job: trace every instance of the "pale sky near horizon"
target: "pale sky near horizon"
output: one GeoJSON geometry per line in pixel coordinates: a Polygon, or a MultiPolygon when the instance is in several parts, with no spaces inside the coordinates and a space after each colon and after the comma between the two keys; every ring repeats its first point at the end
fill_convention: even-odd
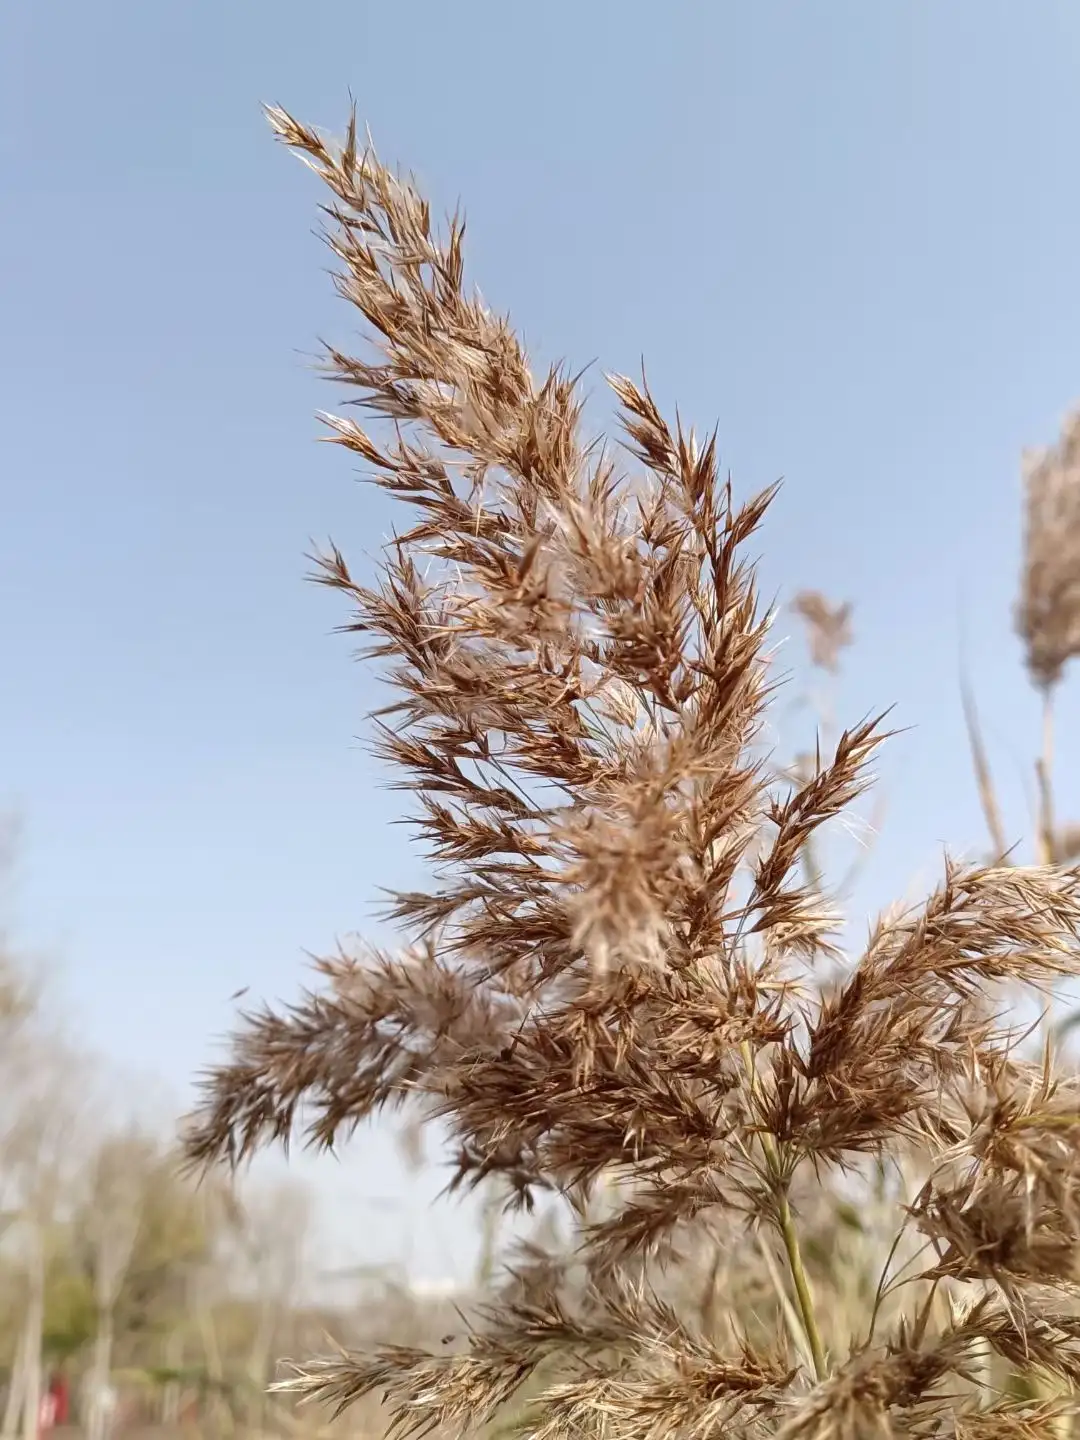
{"type": "MultiPolygon", "coordinates": [[[[288,999],[303,979],[304,955],[373,925],[377,888],[417,878],[395,797],[356,743],[373,686],[332,628],[345,618],[333,598],[304,585],[305,551],[331,534],[352,559],[375,553],[391,521],[387,504],[354,483],[346,455],[315,445],[314,410],[336,402],[308,364],[320,335],[352,343],[351,316],[332,294],[315,228],[318,184],[270,138],[259,105],[280,102],[309,123],[340,130],[352,92],[383,156],[414,170],[439,211],[465,202],[471,275],[495,308],[510,309],[536,356],[612,371],[646,367],[659,400],[705,429],[718,421],[722,458],[744,491],[786,477],[761,541],[765,592],[813,586],[855,602],[857,640],[838,699],[845,720],[893,703],[899,727],[883,766],[887,811],[859,893],[868,905],[932,880],[944,845],[966,851],[983,840],[956,692],[960,617],[1013,835],[1030,833],[1023,792],[1038,721],[1010,624],[1019,552],[1019,457],[1023,446],[1051,441],[1080,387],[1080,6],[1067,0],[666,0],[662,3],[281,4],[281,0],[9,0],[0,10],[0,659],[0,800],[25,820],[15,919],[23,937],[59,960],[64,1003],[84,1041],[112,1057],[134,1095],[160,1085],[179,1102],[229,1020],[234,990],[288,999]]],[[[356,1263],[411,1251],[425,1275],[454,1267],[463,1227],[402,1171],[386,1134],[360,1136],[343,1170],[318,1166],[336,1258],[356,1263]]],[[[1062,701],[1061,803],[1079,812],[1075,694],[1062,701]]]]}

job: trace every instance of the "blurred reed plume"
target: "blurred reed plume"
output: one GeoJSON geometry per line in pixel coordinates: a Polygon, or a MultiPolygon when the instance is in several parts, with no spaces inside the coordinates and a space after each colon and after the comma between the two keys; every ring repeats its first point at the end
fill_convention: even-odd
{"type": "MultiPolygon", "coordinates": [[[[1024,648],[1028,674],[1039,695],[1042,712],[1041,742],[1035,763],[1036,796],[1035,847],[1039,863],[1067,862],[1080,858],[1080,823],[1057,818],[1053,778],[1055,697],[1068,662],[1080,654],[1080,406],[1066,416],[1058,442],[1053,446],[1025,451],[1022,460],[1024,515],[1020,591],[1015,612],[1016,628],[1024,648]]],[[[1006,833],[971,689],[965,679],[961,690],[975,776],[994,855],[1002,859],[1013,852],[1015,838],[1006,833]]]]}
{"type": "Polygon", "coordinates": [[[400,1345],[299,1363],[282,1387],[339,1409],[381,1393],[397,1435],[464,1434],[492,1424],[540,1440],[568,1437],[951,1437],[1061,1436],[1071,1422],[1080,1374],[1080,1091],[1044,1058],[1029,1062],[1004,1020],[1004,987],[1041,987],[1080,968],[1080,872],[1055,866],[945,865],[940,884],[920,908],[882,915],[851,962],[841,954],[836,910],[801,861],[805,848],[868,787],[881,721],[856,724],[795,784],[778,778],[760,738],[770,700],[769,627],[745,553],[774,492],[739,501],[718,475],[716,442],[666,422],[644,383],[610,379],[633,471],[627,477],[610,446],[584,438],[578,386],[562,368],[535,379],[514,330],[464,289],[461,221],[438,238],[424,199],[357,144],[355,120],[340,147],[275,108],[270,124],[323,180],[339,293],[368,321],[378,352],[367,360],[329,349],[327,370],[382,427],[381,440],[352,417],[324,416],[329,432],[410,510],[373,589],[358,583],[336,547],[318,559],[320,581],[342,594],[396,694],[375,722],[378,750],[407,796],[436,875],[429,890],[394,895],[390,911],[407,939],[402,953],[320,961],[321,988],[291,1007],[247,1016],[186,1134],[193,1162],[236,1162],[295,1131],[328,1146],[382,1107],[405,1107],[444,1124],[454,1148],[452,1189],[497,1181],[512,1208],[558,1195],[579,1219],[570,1251],[523,1247],[462,1334],[435,1351],[400,1345]]]}
{"type": "Polygon", "coordinates": [[[1039,797],[1039,858],[1053,860],[1064,849],[1076,854],[1077,831],[1072,825],[1067,843],[1055,824],[1052,794],[1053,734],[1053,697],[1066,663],[1080,653],[1080,408],[1067,416],[1057,445],[1024,454],[1025,512],[1023,567],[1017,626],[1025,646],[1028,671],[1043,697],[1043,745],[1036,769],[1039,797]]]}
{"type": "Polygon", "coordinates": [[[852,607],[849,601],[834,605],[819,591],[803,590],[795,596],[791,607],[805,622],[812,662],[829,673],[836,673],[839,667],[839,656],[852,642],[851,616],[852,607]]]}
{"type": "Polygon", "coordinates": [[[1017,627],[1025,647],[1028,670],[1034,682],[1045,691],[1056,686],[1068,661],[1080,654],[1080,407],[1066,416],[1057,445],[1026,452],[1023,458],[1025,509],[1023,568],[1020,599],[1017,608],[1017,627]]]}

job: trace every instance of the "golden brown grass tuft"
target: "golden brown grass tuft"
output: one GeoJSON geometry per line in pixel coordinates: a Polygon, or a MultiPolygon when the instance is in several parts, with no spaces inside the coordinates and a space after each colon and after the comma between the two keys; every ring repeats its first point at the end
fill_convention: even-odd
{"type": "Polygon", "coordinates": [[[429,891],[394,895],[390,911],[410,941],[402,954],[322,961],[324,988],[288,1010],[248,1016],[228,1063],[211,1075],[187,1141],[194,1162],[238,1161],[299,1127],[327,1146],[384,1106],[408,1106],[445,1123],[455,1151],[453,1186],[473,1189],[495,1176],[515,1208],[555,1193],[581,1217],[572,1256],[527,1253],[460,1342],[440,1354],[397,1348],[301,1364],[284,1386],[337,1407],[383,1392],[397,1434],[472,1433],[524,1395],[512,1426],[531,1437],[806,1436],[1060,1436],[1080,1374],[1080,1319],[1076,1318],[1080,1114],[1074,1089],[1021,1059],[997,1009],[1003,985],[1042,986],[1079,968],[1080,873],[1068,868],[946,865],[941,883],[921,908],[880,918],[860,955],[819,983],[812,964],[837,955],[837,915],[801,858],[820,830],[862,794],[883,732],[879,720],[855,725],[793,786],[776,782],[760,743],[770,693],[768,633],[745,554],[773,492],[739,503],[718,474],[716,442],[665,422],[644,383],[611,380],[636,476],[625,479],[608,448],[583,439],[577,384],[558,368],[536,381],[512,328],[464,291],[461,222],[440,240],[418,192],[357,146],[355,122],[340,148],[275,109],[270,123],[324,181],[339,291],[369,322],[379,353],[367,362],[331,349],[327,367],[386,432],[380,441],[354,418],[326,415],[331,440],[352,451],[411,512],[374,589],[359,584],[336,548],[319,559],[319,579],[347,597],[371,656],[384,660],[397,699],[376,721],[378,750],[407,794],[437,877],[429,891]],[[842,1314],[829,1302],[842,1206],[862,1276],[842,1314]],[[665,1298],[670,1274],[699,1256],[697,1307],[665,1298]],[[758,1258],[771,1295],[740,1288],[758,1258]],[[1011,1374],[1009,1394],[994,1390],[995,1363],[1011,1374]],[[609,1196],[603,1214],[588,1207],[602,1181],[609,1196]],[[913,1194],[896,1176],[919,1174],[913,1194]]]}

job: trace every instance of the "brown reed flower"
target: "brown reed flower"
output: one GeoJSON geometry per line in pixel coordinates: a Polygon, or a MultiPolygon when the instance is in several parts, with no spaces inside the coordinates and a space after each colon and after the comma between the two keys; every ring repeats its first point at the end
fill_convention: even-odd
{"type": "Polygon", "coordinates": [[[1025,646],[1028,669],[1038,687],[1048,689],[1056,684],[1067,662],[1080,653],[1080,406],[1066,416],[1058,442],[1052,446],[1026,452],[1023,458],[1025,509],[1021,595],[1017,610],[1017,628],[1025,646]]]}
{"type": "Polygon", "coordinates": [[[297,1131],[327,1147],[387,1105],[441,1120],[454,1149],[452,1188],[498,1181],[511,1207],[556,1194],[578,1218],[575,1250],[561,1257],[523,1253],[452,1352],[394,1348],[303,1363],[283,1386],[341,1409],[363,1394],[384,1393],[395,1434],[474,1433],[526,1397],[513,1425],[529,1437],[806,1437],[1059,1435],[1067,1398],[998,1396],[979,1376],[987,1352],[1036,1385],[1080,1386],[1080,1322],[1071,1311],[1079,1123],[1072,1089],[1022,1063],[995,1000],[1006,984],[1042,985],[1079,970],[1080,872],[1074,869],[951,865],[924,905],[880,919],[860,955],[821,987],[810,963],[838,953],[834,918],[799,863],[806,847],[866,786],[882,723],[857,724],[793,783],[778,782],[760,747],[769,694],[768,629],[743,552],[774,492],[739,503],[719,475],[716,441],[666,423],[644,383],[611,380],[636,479],[626,479],[608,449],[584,439],[576,381],[559,368],[536,380],[512,328],[465,291],[461,221],[440,240],[418,191],[357,146],[355,122],[339,147],[275,109],[271,125],[324,181],[339,293],[367,319],[378,353],[366,361],[331,348],[326,367],[382,429],[379,438],[350,417],[325,416],[330,433],[412,512],[374,587],[361,585],[336,547],[318,559],[320,581],[344,595],[396,695],[375,723],[377,750],[406,794],[435,875],[428,889],[393,895],[389,911],[408,940],[402,954],[321,961],[321,988],[292,1007],[248,1015],[227,1063],[211,1073],[186,1139],[192,1161],[238,1160],[297,1131]],[[842,1205],[865,1248],[858,1314],[831,1306],[842,1205]],[[709,1296],[695,1316],[663,1289],[728,1246],[730,1304],[709,1261],[709,1296]],[[738,1311],[735,1296],[757,1256],[773,1299],[738,1311]],[[812,1207],[826,1202],[832,1227],[814,1257],[812,1207]],[[886,1215],[877,1250],[871,1220],[886,1215]],[[603,1214],[588,1202],[606,1185],[603,1214]]]}

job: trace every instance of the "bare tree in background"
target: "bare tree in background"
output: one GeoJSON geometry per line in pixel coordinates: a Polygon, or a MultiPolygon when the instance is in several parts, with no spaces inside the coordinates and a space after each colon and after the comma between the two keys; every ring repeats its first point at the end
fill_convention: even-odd
{"type": "MultiPolygon", "coordinates": [[[[0,933],[0,1221],[5,1248],[12,1257],[14,1274],[21,1276],[21,1318],[0,1431],[9,1440],[20,1434],[27,1440],[37,1440],[42,1384],[42,1348],[47,1270],[65,1206],[70,1204],[83,1134],[81,1124],[88,1094],[86,1057],[77,1052],[44,1006],[40,969],[18,952],[6,930],[0,933]]],[[[11,871],[17,827],[7,824],[0,853],[0,880],[8,881],[11,871]]]]}
{"type": "Polygon", "coordinates": [[[266,1429],[266,1387],[272,1379],[283,1327],[295,1307],[304,1275],[306,1247],[311,1223],[311,1196],[307,1188],[287,1179],[261,1187],[243,1202],[243,1223],[236,1238],[241,1255],[241,1290],[250,1294],[256,1309],[256,1321],[247,1360],[247,1376],[255,1400],[249,1405],[250,1419],[256,1428],[266,1429]]]}
{"type": "Polygon", "coordinates": [[[93,1359],[89,1376],[87,1426],[88,1440],[103,1440],[109,1429],[113,1411],[110,1402],[115,1309],[121,1286],[132,1258],[152,1177],[163,1161],[155,1145],[146,1136],[134,1131],[106,1138],[95,1155],[91,1167],[88,1243],[91,1258],[96,1319],[93,1359]]]}
{"type": "Polygon", "coordinates": [[[4,1055],[5,1071],[15,1060],[18,1073],[10,1076],[3,1100],[8,1122],[4,1139],[3,1167],[8,1186],[9,1246],[16,1246],[24,1277],[23,1320],[3,1423],[3,1434],[8,1437],[21,1433],[25,1440],[37,1440],[42,1388],[42,1352],[46,1276],[54,1244],[65,1211],[71,1204],[78,1171],[87,1091],[82,1058],[70,1050],[59,1036],[35,1027],[20,1035],[20,1044],[4,1055]]]}

